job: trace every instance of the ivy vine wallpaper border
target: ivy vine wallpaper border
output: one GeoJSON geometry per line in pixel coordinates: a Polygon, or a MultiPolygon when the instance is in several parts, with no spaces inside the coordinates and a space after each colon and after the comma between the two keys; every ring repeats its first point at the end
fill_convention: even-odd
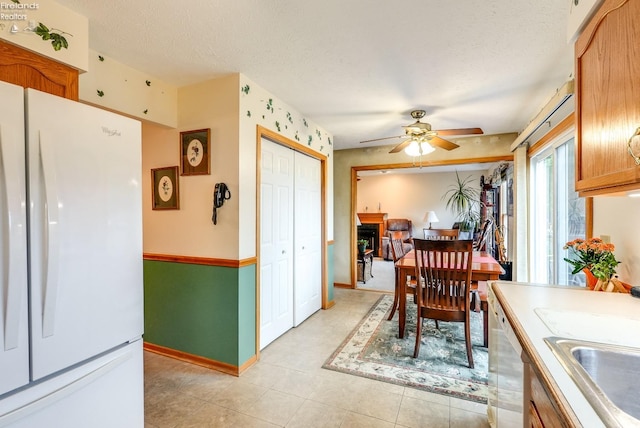
{"type": "Polygon", "coordinates": [[[246,110],[246,116],[258,121],[260,125],[271,129],[319,151],[330,158],[332,150],[328,150],[333,147],[331,137],[326,131],[322,131],[317,127],[311,128],[306,118],[302,116],[296,117],[299,113],[293,113],[288,106],[284,105],[280,106],[278,101],[271,98],[267,98],[252,91],[251,84],[245,83],[240,85],[241,97],[246,97],[248,104],[252,107],[246,110]]]}
{"type": "MultiPolygon", "coordinates": [[[[31,27],[33,21],[30,21],[29,27],[21,30],[35,33],[45,41],[51,41],[52,48],[56,51],[60,51],[62,48],[67,49],[69,44],[64,35],[66,35],[73,37],[73,35],[65,31],[53,28],[49,29],[46,25],[39,21],[37,26],[31,27]]],[[[11,27],[11,32],[14,33],[19,31],[15,22],[11,27]]],[[[11,0],[11,2],[18,5],[23,5],[19,0],[11,0]]]]}

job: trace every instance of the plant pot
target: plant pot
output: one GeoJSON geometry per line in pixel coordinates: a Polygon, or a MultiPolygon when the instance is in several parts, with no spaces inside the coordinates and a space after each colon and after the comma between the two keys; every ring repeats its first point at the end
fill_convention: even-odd
{"type": "Polygon", "coordinates": [[[593,290],[596,291],[610,292],[625,293],[629,293],[630,289],[627,284],[623,283],[616,278],[612,278],[608,280],[602,280],[598,279],[596,284],[593,290]]]}
{"type": "Polygon", "coordinates": [[[581,270],[585,273],[586,279],[586,285],[590,290],[594,289],[598,281],[598,280],[592,273],[589,269],[585,268],[581,270]]]}
{"type": "Polygon", "coordinates": [[[499,275],[499,279],[502,280],[512,281],[512,261],[501,261],[499,263],[506,273],[499,275]]]}
{"type": "Polygon", "coordinates": [[[364,254],[366,250],[366,245],[358,245],[358,250],[359,254],[364,254]]]}
{"type": "Polygon", "coordinates": [[[458,239],[463,240],[473,240],[473,232],[469,231],[465,231],[461,230],[459,233],[459,235],[458,239]]]}

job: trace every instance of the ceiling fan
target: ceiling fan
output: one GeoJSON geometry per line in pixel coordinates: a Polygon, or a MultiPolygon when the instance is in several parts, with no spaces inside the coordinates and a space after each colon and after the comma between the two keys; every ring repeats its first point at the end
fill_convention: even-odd
{"type": "Polygon", "coordinates": [[[409,153],[415,156],[425,154],[434,150],[433,145],[448,150],[452,150],[460,146],[439,136],[454,136],[461,135],[484,134],[481,128],[469,128],[432,130],[431,124],[419,121],[427,113],[423,110],[415,110],[411,112],[411,117],[417,120],[414,124],[403,126],[405,130],[405,135],[394,136],[362,141],[360,143],[366,143],[388,139],[403,138],[408,138],[392,149],[389,153],[397,153],[409,147],[414,154],[409,153]]]}

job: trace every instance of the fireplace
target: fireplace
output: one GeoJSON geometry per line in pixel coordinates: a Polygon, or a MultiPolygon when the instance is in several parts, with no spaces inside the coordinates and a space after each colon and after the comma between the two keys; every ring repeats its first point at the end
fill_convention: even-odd
{"type": "Polygon", "coordinates": [[[379,229],[378,225],[374,224],[363,224],[360,226],[358,226],[358,240],[364,239],[368,241],[367,248],[374,250],[374,254],[378,254],[379,246],[379,229]]]}
{"type": "Polygon", "coordinates": [[[382,257],[382,237],[384,230],[384,224],[387,217],[387,213],[357,213],[361,223],[358,227],[358,239],[365,239],[369,241],[368,247],[374,250],[374,255],[378,257],[382,257]]]}

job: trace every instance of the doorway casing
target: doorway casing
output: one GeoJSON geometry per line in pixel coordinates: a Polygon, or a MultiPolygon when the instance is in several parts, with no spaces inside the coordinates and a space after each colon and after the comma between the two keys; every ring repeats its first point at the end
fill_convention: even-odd
{"type": "MultiPolygon", "coordinates": [[[[262,140],[263,138],[309,156],[320,161],[321,184],[321,259],[322,309],[329,309],[332,305],[328,296],[328,256],[327,258],[328,245],[326,237],[326,207],[327,203],[326,198],[327,193],[326,189],[327,177],[327,157],[324,155],[257,124],[256,141],[256,190],[261,188],[261,164],[262,140]]],[[[261,281],[259,269],[256,269],[256,355],[259,359],[260,351],[260,281],[261,281]]],[[[261,203],[261,193],[259,189],[256,193],[256,244],[255,242],[257,261],[256,266],[260,266],[260,242],[261,232],[260,228],[261,220],[261,215],[260,211],[261,203]]]]}
{"type": "MultiPolygon", "coordinates": [[[[350,212],[351,223],[350,232],[350,247],[352,251],[352,255],[350,264],[351,276],[350,288],[355,289],[357,284],[357,229],[356,219],[357,209],[357,176],[359,171],[371,171],[416,168],[415,163],[399,163],[395,164],[386,164],[359,166],[351,166],[351,199],[350,203],[351,207],[350,212]]],[[[513,155],[503,155],[499,156],[495,156],[476,158],[465,158],[445,160],[440,160],[429,162],[423,160],[420,167],[426,168],[438,166],[451,166],[467,164],[484,163],[489,164],[515,160],[513,155]]]]}

